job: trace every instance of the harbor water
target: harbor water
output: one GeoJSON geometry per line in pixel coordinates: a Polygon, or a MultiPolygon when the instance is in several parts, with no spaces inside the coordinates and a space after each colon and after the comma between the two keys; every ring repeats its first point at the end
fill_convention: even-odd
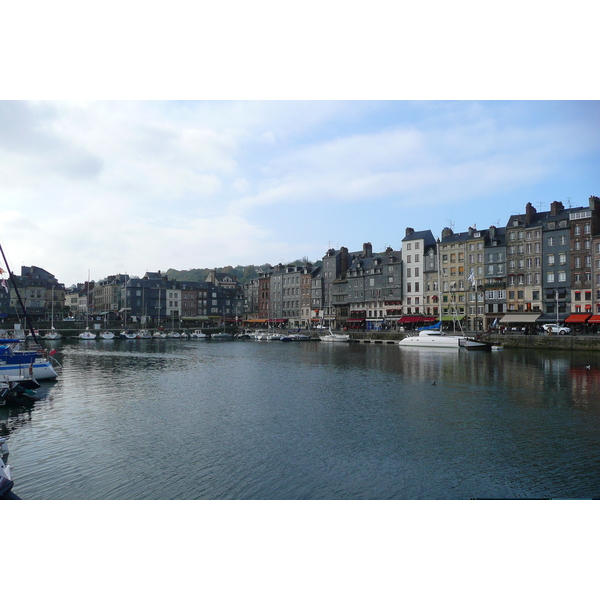
{"type": "Polygon", "coordinates": [[[31,408],[0,407],[0,435],[7,436],[16,494],[25,499],[575,499],[600,497],[600,353],[516,350],[486,353],[460,350],[402,349],[396,345],[216,341],[166,339],[162,340],[67,340],[47,343],[61,364],[58,381],[44,383],[31,408]]]}

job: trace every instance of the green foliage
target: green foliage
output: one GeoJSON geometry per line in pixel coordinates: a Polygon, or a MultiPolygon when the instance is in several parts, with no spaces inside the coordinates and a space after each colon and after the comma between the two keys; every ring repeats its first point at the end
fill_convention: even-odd
{"type": "MultiPolygon", "coordinates": [[[[217,272],[222,273],[226,273],[236,277],[237,281],[243,284],[259,277],[260,272],[268,271],[272,266],[268,264],[258,266],[252,265],[243,266],[241,265],[234,267],[230,265],[222,267],[216,267],[217,272]]],[[[203,282],[213,269],[207,268],[196,268],[185,270],[167,269],[166,274],[169,280],[178,281],[188,281],[203,282]]],[[[305,265],[308,261],[306,256],[302,259],[287,263],[285,265],[293,265],[300,266],[305,265]]],[[[320,261],[312,264],[318,265],[320,261]]]]}

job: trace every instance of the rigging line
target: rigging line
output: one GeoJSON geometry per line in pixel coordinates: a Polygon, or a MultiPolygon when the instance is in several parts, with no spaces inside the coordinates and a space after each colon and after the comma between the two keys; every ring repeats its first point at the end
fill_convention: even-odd
{"type": "Polygon", "coordinates": [[[39,340],[30,320],[25,307],[12,272],[10,268],[3,248],[0,244],[0,253],[1,253],[5,263],[10,281],[14,287],[19,303],[23,312],[26,323],[32,334],[34,342],[41,347],[39,340]]]}

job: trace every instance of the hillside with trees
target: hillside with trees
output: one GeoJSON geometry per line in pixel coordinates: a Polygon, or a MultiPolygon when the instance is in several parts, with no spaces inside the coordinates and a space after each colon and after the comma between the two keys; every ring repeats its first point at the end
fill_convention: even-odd
{"type": "MultiPolygon", "coordinates": [[[[226,273],[236,277],[237,281],[243,284],[251,280],[259,277],[260,273],[268,271],[273,267],[267,263],[259,266],[253,265],[249,265],[245,266],[239,265],[235,267],[232,266],[216,267],[216,271],[220,273],[226,273]]],[[[179,281],[189,281],[202,282],[213,269],[207,268],[197,268],[186,270],[177,270],[171,268],[165,273],[170,280],[179,281]]],[[[292,266],[303,266],[309,261],[305,258],[285,264],[292,266]]],[[[311,264],[318,265],[321,261],[311,264]]]]}

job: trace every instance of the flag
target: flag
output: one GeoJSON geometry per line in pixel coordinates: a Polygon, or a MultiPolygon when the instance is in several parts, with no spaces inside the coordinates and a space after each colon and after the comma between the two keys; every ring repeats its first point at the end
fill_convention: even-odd
{"type": "Polygon", "coordinates": [[[475,281],[475,279],[474,273],[472,270],[468,278],[468,281],[473,285],[475,281]]]}
{"type": "Polygon", "coordinates": [[[4,271],[0,266],[0,274],[4,274],[6,271],[4,271]]]}
{"type": "Polygon", "coordinates": [[[56,349],[52,349],[49,353],[49,356],[53,356],[57,351],[56,349]]]}
{"type": "Polygon", "coordinates": [[[2,279],[0,280],[1,284],[3,288],[4,288],[7,293],[9,292],[6,282],[6,280],[2,279]]]}

